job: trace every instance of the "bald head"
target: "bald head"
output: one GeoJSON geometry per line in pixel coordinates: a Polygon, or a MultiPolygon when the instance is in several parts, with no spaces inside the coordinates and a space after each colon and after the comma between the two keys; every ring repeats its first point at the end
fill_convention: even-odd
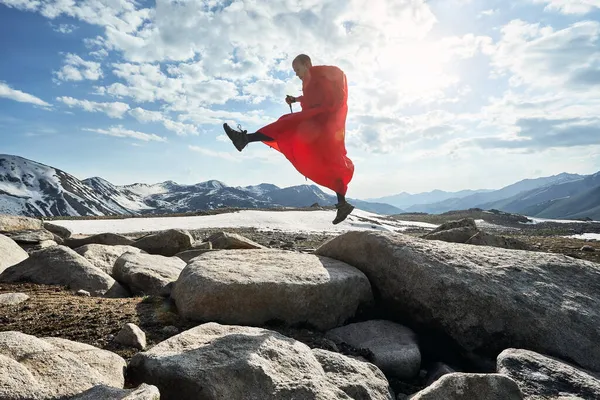
{"type": "Polygon", "coordinates": [[[305,54],[301,54],[297,56],[296,56],[292,64],[299,63],[308,67],[312,66],[312,64],[311,60],[309,56],[305,54]]]}
{"type": "Polygon", "coordinates": [[[292,61],[292,66],[296,74],[300,79],[304,81],[304,80],[309,74],[309,70],[312,66],[311,60],[309,56],[304,54],[300,54],[294,58],[293,63],[292,61]]]}

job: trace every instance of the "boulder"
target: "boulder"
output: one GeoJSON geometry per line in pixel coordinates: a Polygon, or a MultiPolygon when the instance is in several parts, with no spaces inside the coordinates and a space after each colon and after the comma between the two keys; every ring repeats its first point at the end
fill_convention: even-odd
{"type": "MultiPolygon", "coordinates": [[[[129,364],[128,375],[134,385],[143,382],[157,386],[164,400],[174,399],[199,398],[197,393],[202,393],[202,400],[235,399],[285,400],[300,399],[325,400],[348,400],[353,399],[333,383],[335,379],[327,374],[309,347],[302,343],[269,330],[253,327],[231,326],[214,323],[207,323],[183,332],[156,345],[148,351],[135,354],[129,364]]],[[[386,399],[387,388],[378,379],[363,390],[373,392],[373,399],[386,399]],[[379,394],[376,390],[384,392],[379,394]]],[[[375,374],[371,373],[359,379],[364,383],[375,374]]],[[[342,379],[341,385],[348,390],[348,382],[342,379]]],[[[339,369],[349,369],[345,366],[339,369]]]]}
{"type": "Polygon", "coordinates": [[[177,280],[186,263],[178,257],[167,257],[159,255],[136,253],[124,253],[115,262],[113,269],[113,275],[116,280],[129,288],[132,293],[136,295],[153,295],[160,296],[164,288],[171,283],[177,280]]]}
{"type": "Polygon", "coordinates": [[[596,250],[593,246],[589,245],[585,245],[581,247],[580,251],[591,252],[595,252],[596,250]]]}
{"type": "Polygon", "coordinates": [[[352,400],[393,400],[394,397],[384,373],[375,365],[367,362],[363,362],[341,354],[321,349],[313,349],[313,354],[321,365],[326,375],[328,381],[345,392],[352,400]]]}
{"type": "Polygon", "coordinates": [[[29,257],[28,253],[24,250],[15,242],[11,239],[4,235],[0,234],[0,274],[6,269],[25,260],[29,257]]]}
{"type": "Polygon", "coordinates": [[[184,268],[174,286],[171,296],[175,301],[180,315],[186,318],[199,321],[207,320],[229,324],[258,325],[275,320],[291,325],[308,323],[320,329],[329,329],[339,326],[355,314],[360,305],[372,301],[372,294],[369,282],[363,273],[348,264],[328,258],[279,250],[222,250],[206,253],[197,257],[184,268]]]}
{"type": "Polygon", "coordinates": [[[115,342],[123,345],[132,347],[137,348],[141,350],[145,350],[146,346],[146,337],[145,332],[141,330],[138,326],[132,323],[126,323],[122,328],[115,338],[115,342]]]}
{"type": "Polygon", "coordinates": [[[480,231],[474,235],[467,240],[466,244],[485,246],[490,246],[509,249],[524,250],[532,250],[532,248],[526,243],[517,239],[494,235],[481,231],[480,231]]]}
{"type": "Polygon", "coordinates": [[[37,230],[29,230],[15,231],[4,234],[9,237],[19,244],[36,244],[45,241],[49,241],[54,239],[54,236],[51,232],[44,229],[37,230]]]}
{"type": "Polygon", "coordinates": [[[4,233],[9,232],[27,230],[38,230],[43,228],[41,220],[33,218],[21,216],[17,216],[4,214],[0,214],[0,233],[4,233]]]}
{"type": "Polygon", "coordinates": [[[194,258],[205,253],[213,251],[218,251],[215,249],[216,250],[210,249],[190,249],[192,250],[187,250],[176,254],[175,256],[179,258],[185,262],[188,263],[194,258]]]}
{"type": "Polygon", "coordinates": [[[111,233],[103,233],[94,235],[81,237],[70,237],[64,241],[64,245],[73,248],[77,248],[85,245],[92,244],[98,244],[115,246],[119,245],[126,246],[131,245],[135,242],[133,240],[122,235],[111,233]]]}
{"type": "Polygon", "coordinates": [[[74,249],[74,251],[81,255],[92,263],[96,267],[102,270],[107,274],[112,276],[114,264],[118,258],[126,252],[133,253],[140,253],[144,251],[132,246],[116,245],[88,244],[74,249]]]}
{"type": "Polygon", "coordinates": [[[510,348],[499,354],[497,361],[497,371],[508,376],[517,382],[524,394],[526,400],[574,398],[579,399],[600,399],[600,380],[589,372],[558,359],[527,350],[510,348]]]}
{"type": "Polygon", "coordinates": [[[217,249],[265,249],[266,247],[257,243],[238,234],[225,232],[221,232],[211,235],[207,240],[212,244],[212,248],[217,249]]]}
{"type": "Polygon", "coordinates": [[[48,222],[44,222],[43,224],[43,228],[51,232],[59,237],[64,240],[65,240],[71,237],[72,233],[68,228],[48,222]]]}
{"type": "Polygon", "coordinates": [[[23,293],[3,293],[5,294],[0,294],[0,306],[14,305],[19,304],[29,299],[30,298],[27,294],[23,293]]]}
{"type": "Polygon", "coordinates": [[[37,243],[25,244],[21,244],[20,247],[24,250],[29,254],[30,254],[37,251],[51,247],[57,246],[58,244],[56,241],[52,240],[47,240],[37,243]]]}
{"type": "Polygon", "coordinates": [[[137,240],[132,244],[133,246],[141,249],[150,254],[160,255],[168,257],[172,257],[181,252],[190,249],[194,240],[192,236],[187,231],[178,229],[171,229],[143,237],[137,240]]]}
{"type": "Polygon", "coordinates": [[[600,286],[600,265],[592,262],[574,259],[563,255],[425,240],[402,234],[374,232],[348,232],[330,240],[317,249],[316,254],[341,260],[358,268],[366,274],[385,307],[393,312],[393,318],[408,321],[420,328],[442,331],[469,353],[475,353],[494,360],[503,349],[517,346],[547,354],[552,354],[590,369],[600,371],[600,298],[597,291],[600,286]]]}
{"type": "Polygon", "coordinates": [[[457,372],[444,375],[430,386],[410,397],[411,400],[472,400],[476,399],[495,400],[522,400],[524,397],[519,387],[515,381],[505,375],[499,374],[481,374],[459,373],[457,372]]]}
{"type": "Polygon", "coordinates": [[[90,389],[71,398],[71,400],[150,400],[160,400],[160,392],[156,386],[142,384],[134,389],[124,389],[116,388],[104,385],[97,385],[90,389]]]}
{"type": "Polygon", "coordinates": [[[0,398],[15,400],[68,398],[100,384],[122,388],[124,384],[124,373],[126,366],[125,360],[113,353],[92,346],[57,338],[41,338],[13,331],[0,332],[0,398]]]}
{"type": "Polygon", "coordinates": [[[458,227],[451,229],[428,233],[422,237],[430,240],[437,240],[454,243],[465,243],[480,231],[471,227],[458,227]]]}
{"type": "Polygon", "coordinates": [[[73,290],[83,289],[95,296],[118,297],[126,297],[129,293],[110,276],[101,270],[95,267],[87,260],[72,250],[64,246],[55,246],[33,253],[25,260],[4,270],[0,275],[0,282],[12,283],[16,282],[27,281],[39,284],[56,285],[64,285],[73,290]]]}
{"type": "Polygon", "coordinates": [[[369,350],[372,355],[372,362],[388,376],[392,376],[399,379],[410,380],[416,377],[419,373],[421,365],[421,354],[415,333],[408,328],[390,321],[380,320],[372,320],[347,325],[329,331],[326,336],[336,343],[344,343],[356,348],[369,350]]]}
{"type": "Polygon", "coordinates": [[[210,242],[203,242],[197,241],[193,243],[191,249],[189,250],[209,250],[213,249],[212,243],[210,242]]]}

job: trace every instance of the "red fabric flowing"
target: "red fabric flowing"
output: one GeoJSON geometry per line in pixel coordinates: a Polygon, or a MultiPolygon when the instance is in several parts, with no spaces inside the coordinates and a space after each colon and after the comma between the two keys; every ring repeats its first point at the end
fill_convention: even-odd
{"type": "Polygon", "coordinates": [[[271,142],[262,142],[282,153],[294,166],[303,175],[314,182],[344,195],[354,174],[354,165],[347,155],[345,144],[345,125],[348,108],[347,104],[348,90],[346,77],[342,70],[334,66],[314,66],[309,69],[310,78],[303,82],[303,95],[299,99],[303,111],[284,115],[274,122],[257,130],[275,140],[271,142]]]}

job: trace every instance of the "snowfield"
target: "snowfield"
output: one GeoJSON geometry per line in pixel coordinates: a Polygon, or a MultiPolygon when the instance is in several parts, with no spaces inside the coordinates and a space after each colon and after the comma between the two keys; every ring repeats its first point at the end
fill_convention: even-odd
{"type": "Polygon", "coordinates": [[[357,209],[344,221],[336,226],[331,223],[335,216],[335,211],[271,211],[243,210],[238,212],[204,216],[176,217],[165,217],[83,220],[56,220],[51,223],[68,228],[75,234],[95,234],[109,232],[122,234],[176,229],[194,230],[210,228],[253,228],[263,231],[271,231],[278,230],[288,232],[327,233],[338,234],[342,232],[353,230],[402,231],[410,227],[422,227],[432,229],[438,226],[434,224],[408,221],[392,221],[383,216],[361,210],[357,209]]]}
{"type": "Polygon", "coordinates": [[[600,233],[584,233],[582,234],[576,234],[567,236],[563,236],[567,238],[572,238],[586,240],[596,240],[600,241],[600,233]]]}

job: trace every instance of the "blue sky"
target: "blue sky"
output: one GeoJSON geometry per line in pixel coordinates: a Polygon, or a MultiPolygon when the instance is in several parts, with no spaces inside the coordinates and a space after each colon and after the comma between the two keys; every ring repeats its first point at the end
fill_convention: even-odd
{"type": "Polygon", "coordinates": [[[338,64],[347,74],[350,86],[346,144],[356,170],[347,195],[364,199],[396,193],[502,187],[518,180],[566,172],[588,174],[600,169],[600,0],[523,0],[517,1],[423,0],[235,1],[181,1],[133,2],[125,0],[0,0],[0,96],[0,153],[18,155],[60,168],[82,179],[98,175],[116,184],[169,181],[191,184],[214,178],[231,185],[248,185],[268,182],[283,186],[307,183],[282,155],[258,142],[238,153],[222,133],[223,121],[254,131],[290,111],[283,100],[286,94],[300,95],[301,83],[291,70],[291,60],[299,53],[310,54],[315,64],[338,64]]]}

